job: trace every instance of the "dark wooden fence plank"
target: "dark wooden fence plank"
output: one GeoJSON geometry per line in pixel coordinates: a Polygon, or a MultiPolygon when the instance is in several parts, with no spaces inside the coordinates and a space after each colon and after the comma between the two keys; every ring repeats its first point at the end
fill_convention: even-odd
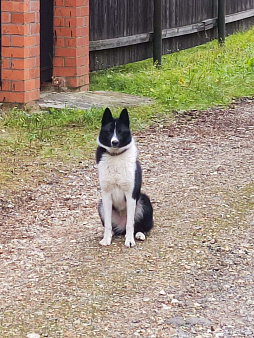
{"type": "MultiPolygon", "coordinates": [[[[141,60],[145,59],[152,56],[153,24],[153,10],[154,0],[90,0],[90,71],[97,70],[141,60]]],[[[217,37],[217,0],[162,0],[162,16],[163,54],[171,53],[175,51],[187,48],[207,42],[217,37]]],[[[249,26],[254,24],[254,0],[226,0],[226,34],[230,34],[239,29],[244,29],[249,26]]]]}
{"type": "Polygon", "coordinates": [[[2,85],[2,66],[1,53],[2,47],[1,49],[2,44],[1,39],[2,34],[1,33],[1,0],[0,1],[0,88],[2,85]]]}
{"type": "Polygon", "coordinates": [[[254,8],[254,0],[241,0],[243,1],[237,0],[226,0],[226,14],[231,14],[243,11],[254,8]]]}
{"type": "Polygon", "coordinates": [[[95,70],[144,59],[152,56],[152,45],[150,41],[153,28],[153,0],[90,0],[90,70],[95,70]],[[110,49],[106,52],[105,47],[110,49]],[[130,46],[131,43],[136,46],[130,46]],[[116,38],[116,40],[111,40],[116,38]]]}

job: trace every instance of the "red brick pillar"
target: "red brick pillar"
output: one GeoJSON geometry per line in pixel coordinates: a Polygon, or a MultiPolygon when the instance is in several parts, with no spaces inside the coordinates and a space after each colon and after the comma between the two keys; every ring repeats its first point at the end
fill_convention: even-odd
{"type": "Polygon", "coordinates": [[[39,55],[40,51],[39,44],[39,0],[2,0],[1,5],[2,9],[1,13],[2,27],[2,85],[0,88],[0,102],[5,102],[26,103],[38,99],[40,91],[40,74],[39,55]]]}
{"type": "Polygon", "coordinates": [[[54,0],[54,49],[53,72],[53,83],[55,86],[64,87],[71,89],[87,90],[89,82],[89,0],[54,0]]]}

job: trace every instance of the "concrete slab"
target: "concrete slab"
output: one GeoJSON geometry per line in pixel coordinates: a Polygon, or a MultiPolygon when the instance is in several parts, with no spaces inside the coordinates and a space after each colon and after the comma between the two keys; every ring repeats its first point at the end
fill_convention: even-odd
{"type": "Polygon", "coordinates": [[[93,107],[128,107],[132,106],[145,105],[153,103],[153,100],[149,98],[131,95],[115,92],[100,91],[88,92],[54,92],[41,92],[41,96],[38,102],[41,109],[56,108],[62,109],[63,108],[76,108],[84,110],[89,109],[93,107]]]}

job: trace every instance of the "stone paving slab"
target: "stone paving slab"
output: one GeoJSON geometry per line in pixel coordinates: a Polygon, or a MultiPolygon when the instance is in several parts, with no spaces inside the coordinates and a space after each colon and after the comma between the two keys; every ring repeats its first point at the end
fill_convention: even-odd
{"type": "Polygon", "coordinates": [[[84,110],[89,109],[93,107],[126,107],[151,104],[154,101],[150,98],[137,96],[122,93],[114,92],[101,91],[87,92],[54,92],[42,92],[40,99],[38,103],[41,109],[56,108],[62,109],[67,107],[70,108],[76,108],[84,110]]]}

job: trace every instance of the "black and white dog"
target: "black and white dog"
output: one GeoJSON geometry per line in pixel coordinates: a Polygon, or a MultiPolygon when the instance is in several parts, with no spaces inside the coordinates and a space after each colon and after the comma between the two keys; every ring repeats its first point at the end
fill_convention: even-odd
{"type": "Polygon", "coordinates": [[[110,109],[106,108],[103,115],[101,123],[101,129],[97,141],[96,161],[98,166],[99,181],[101,189],[102,200],[98,203],[98,209],[101,220],[104,227],[104,236],[100,243],[105,246],[111,244],[112,234],[120,235],[125,233],[125,247],[134,247],[135,243],[134,237],[140,240],[145,240],[145,233],[149,231],[153,225],[153,211],[151,203],[148,197],[140,191],[141,187],[142,179],[141,167],[137,159],[138,153],[135,143],[129,128],[129,116],[127,110],[123,109],[119,118],[113,118],[110,109]]]}

